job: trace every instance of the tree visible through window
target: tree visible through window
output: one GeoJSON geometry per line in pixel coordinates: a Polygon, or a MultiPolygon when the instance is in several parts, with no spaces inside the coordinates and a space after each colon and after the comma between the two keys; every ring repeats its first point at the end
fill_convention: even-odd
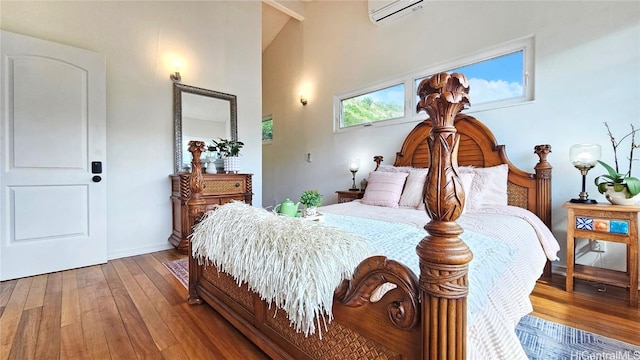
{"type": "Polygon", "coordinates": [[[405,96],[404,83],[345,99],[341,100],[342,114],[342,120],[341,127],[347,127],[365,124],[385,120],[403,117],[405,116],[404,99],[405,96]]]}
{"type": "Polygon", "coordinates": [[[534,36],[530,36],[509,41],[481,51],[427,67],[409,74],[334,96],[334,131],[339,132],[350,128],[354,129],[361,125],[383,126],[422,120],[425,116],[416,112],[416,105],[419,100],[416,93],[419,82],[432,75],[443,72],[452,73],[458,72],[464,74],[469,81],[471,105],[469,112],[482,111],[528,102],[534,100],[534,81],[535,77],[534,60],[534,36]],[[406,107],[414,110],[405,112],[406,107]]]}
{"type": "Polygon", "coordinates": [[[262,139],[263,143],[265,142],[269,142],[273,140],[273,119],[272,115],[268,115],[264,117],[263,116],[262,125],[262,139]]]}

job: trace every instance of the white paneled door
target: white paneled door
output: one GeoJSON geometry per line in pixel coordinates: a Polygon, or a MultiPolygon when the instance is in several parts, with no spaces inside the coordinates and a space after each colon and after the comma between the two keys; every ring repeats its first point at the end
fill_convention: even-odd
{"type": "Polygon", "coordinates": [[[105,57],[93,52],[12,33],[0,31],[1,100],[0,162],[0,281],[107,262],[106,199],[105,57]]]}

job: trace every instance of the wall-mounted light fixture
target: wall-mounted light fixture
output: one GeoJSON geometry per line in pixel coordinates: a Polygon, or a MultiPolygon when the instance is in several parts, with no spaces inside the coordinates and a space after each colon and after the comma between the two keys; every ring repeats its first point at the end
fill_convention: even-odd
{"type": "Polygon", "coordinates": [[[170,79],[174,82],[180,82],[181,80],[180,69],[182,65],[180,62],[177,61],[174,63],[175,67],[175,71],[174,73],[170,75],[170,79]]]}
{"type": "Polygon", "coordinates": [[[175,82],[179,82],[181,81],[181,77],[180,73],[176,71],[175,73],[170,75],[170,79],[175,82]]]}
{"type": "Polygon", "coordinates": [[[300,94],[300,103],[304,106],[305,104],[306,106],[308,102],[306,96],[305,98],[304,94],[300,94]]]}

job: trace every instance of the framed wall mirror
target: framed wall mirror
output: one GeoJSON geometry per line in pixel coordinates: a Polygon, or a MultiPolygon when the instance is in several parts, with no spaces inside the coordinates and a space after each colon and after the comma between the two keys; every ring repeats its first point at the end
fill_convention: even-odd
{"type": "Polygon", "coordinates": [[[188,150],[188,143],[192,140],[204,141],[208,145],[215,139],[219,138],[237,140],[237,100],[235,95],[220,92],[196,87],[173,82],[174,110],[174,173],[186,172],[191,163],[191,155],[188,150]]]}

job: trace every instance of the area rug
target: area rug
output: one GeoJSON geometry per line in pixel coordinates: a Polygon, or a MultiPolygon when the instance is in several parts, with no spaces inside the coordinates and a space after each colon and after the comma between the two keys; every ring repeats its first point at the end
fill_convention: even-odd
{"type": "Polygon", "coordinates": [[[522,318],[516,328],[516,333],[530,359],[566,359],[570,360],[591,359],[640,359],[640,347],[595,334],[528,315],[522,318]]]}
{"type": "Polygon", "coordinates": [[[188,258],[184,258],[168,262],[164,262],[163,264],[182,284],[186,288],[188,288],[189,269],[188,268],[188,258]]]}
{"type": "MultiPolygon", "coordinates": [[[[586,359],[640,359],[640,347],[588,332],[528,315],[519,322],[516,328],[516,333],[530,360],[557,359],[577,360],[586,359]]],[[[179,260],[163,263],[166,268],[186,287],[188,286],[188,257],[179,260]]]]}

